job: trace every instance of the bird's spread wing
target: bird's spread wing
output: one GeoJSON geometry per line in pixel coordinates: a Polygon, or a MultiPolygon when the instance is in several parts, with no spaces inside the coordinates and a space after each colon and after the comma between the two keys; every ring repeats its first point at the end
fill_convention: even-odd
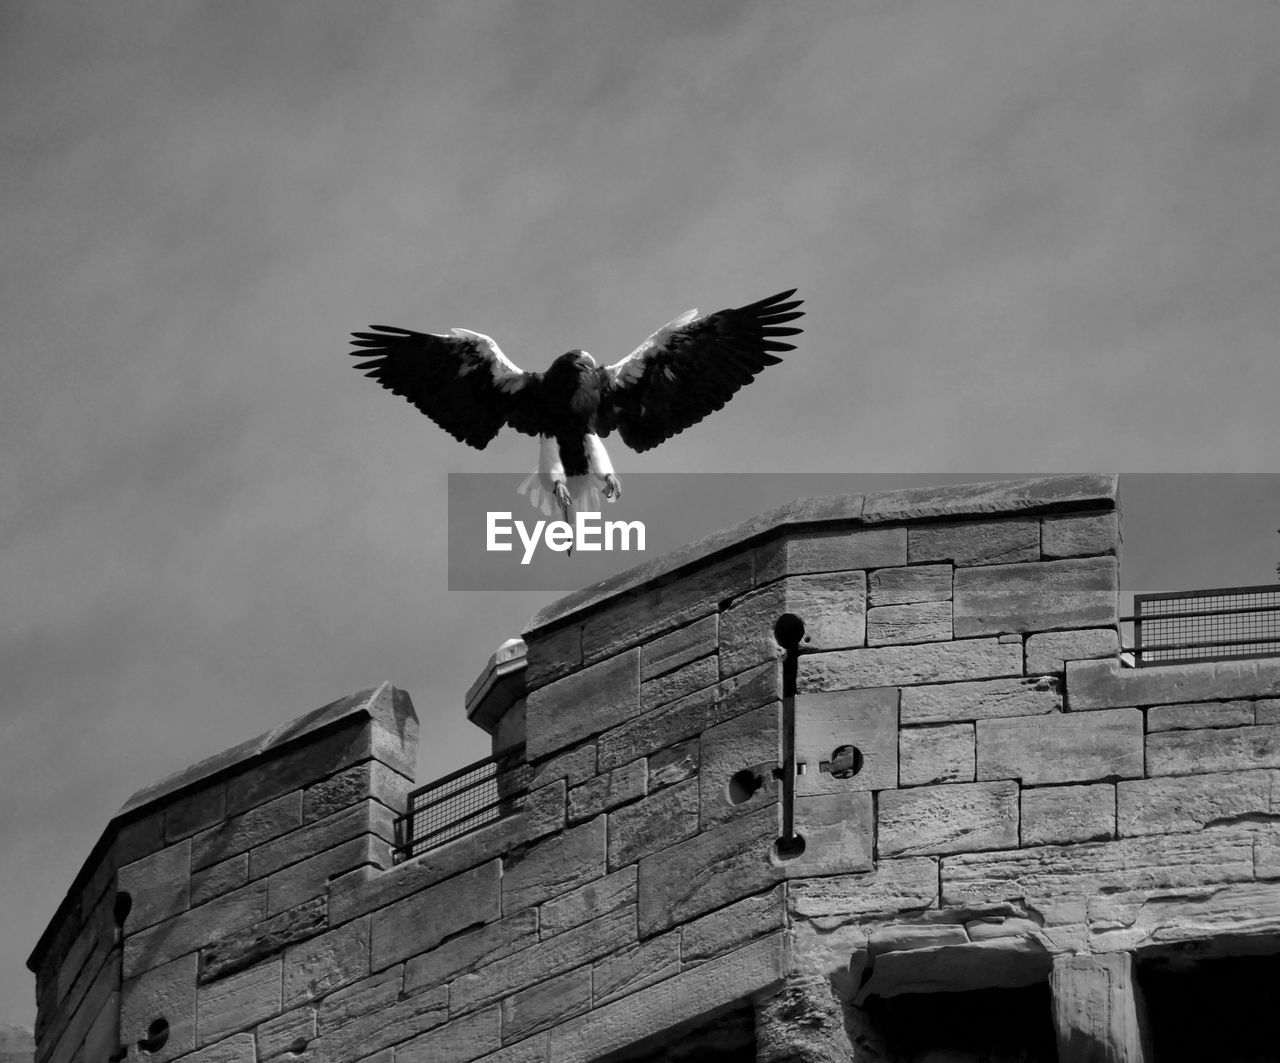
{"type": "Polygon", "coordinates": [[[775,338],[799,334],[802,329],[783,325],[804,315],[793,289],[736,309],[727,309],[700,317],[695,309],[687,312],[657,331],[626,358],[601,370],[606,387],[596,426],[602,436],[616,426],[623,440],[637,451],[649,450],[719,409],[766,366],[782,360],[769,352],[794,350],[794,345],[775,338]]]}
{"type": "Polygon", "coordinates": [[[529,435],[539,435],[535,406],[542,374],[524,372],[506,357],[491,337],[463,329],[453,328],[448,335],[434,335],[379,324],[370,331],[353,333],[354,356],[370,359],[354,366],[389,390],[404,397],[459,441],[483,450],[505,424],[529,435]]]}

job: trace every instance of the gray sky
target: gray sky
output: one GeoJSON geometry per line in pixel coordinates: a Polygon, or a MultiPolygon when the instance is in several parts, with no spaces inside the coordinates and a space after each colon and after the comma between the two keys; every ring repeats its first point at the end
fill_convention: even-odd
{"type": "MultiPolygon", "coordinates": [[[[0,291],[6,332],[0,407],[0,580],[7,608],[0,634],[0,896],[0,1022],[33,1022],[32,984],[22,962],[106,820],[138,786],[342,695],[386,678],[411,691],[432,742],[418,775],[424,781],[485,753],[484,736],[464,722],[460,697],[493,648],[547,600],[545,595],[448,594],[444,574],[446,472],[525,470],[536,457],[531,441],[508,432],[484,453],[468,450],[347,367],[345,334],[373,323],[489,332],[526,369],[581,346],[612,362],[681,310],[738,305],[796,285],[808,304],[800,348],[702,425],[644,457],[611,449],[624,481],[629,471],[1024,472],[1102,469],[1203,472],[1276,470],[1280,313],[1280,6],[1272,2],[809,2],[486,0],[408,4],[159,0],[119,5],[17,0],[0,11],[0,291]]],[[[1129,507],[1125,580],[1130,590],[1267,581],[1278,514],[1256,481],[1149,481],[1129,507]]]]}

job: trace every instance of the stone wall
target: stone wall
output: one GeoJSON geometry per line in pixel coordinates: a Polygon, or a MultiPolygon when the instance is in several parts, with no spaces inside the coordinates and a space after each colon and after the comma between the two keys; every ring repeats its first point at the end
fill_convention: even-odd
{"type": "Polygon", "coordinates": [[[347,700],[138,795],[111,825],[33,956],[40,994],[39,1061],[106,1060],[119,1043],[130,1058],[198,1063],[280,1060],[343,1063],[566,1063],[613,1058],[660,1059],[752,1020],[759,1061],[904,1059],[878,1020],[877,1003],[910,994],[1042,987],[1061,1060],[1145,1058],[1134,956],[1267,953],[1280,925],[1280,836],[1272,829],[1272,790],[1280,753],[1280,661],[1125,670],[1117,658],[1119,519],[1113,477],[1063,477],[809,501],[786,506],[561,601],[533,620],[519,644],[505,644],[468,696],[468,714],[504,748],[523,742],[534,774],[521,812],[403,863],[391,863],[391,817],[402,809],[417,735],[408,698],[388,686],[347,700]],[[782,847],[784,695],[774,623],[785,612],[804,621],[795,703],[793,818],[804,847],[782,847]]]}

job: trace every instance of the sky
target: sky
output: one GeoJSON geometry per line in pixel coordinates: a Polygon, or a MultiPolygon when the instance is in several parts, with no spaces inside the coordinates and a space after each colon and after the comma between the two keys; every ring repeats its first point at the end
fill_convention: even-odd
{"type": "MultiPolygon", "coordinates": [[[[367,2],[138,0],[125,6],[13,0],[0,8],[0,309],[5,323],[0,389],[0,896],[0,1023],[35,1021],[28,953],[109,817],[140,786],[346,694],[388,679],[411,692],[424,726],[423,782],[486,754],[486,736],[465,722],[461,698],[491,652],[554,594],[446,589],[447,473],[531,469],[537,446],[508,431],[483,453],[467,449],[349,368],[345,336],[376,322],[439,332],[458,325],[493,335],[518,365],[537,370],[571,347],[613,362],[684,309],[720,310],[798,286],[807,311],[797,349],[704,423],[645,456],[610,447],[619,474],[744,472],[855,474],[1262,473],[1278,470],[1280,207],[1280,6],[1272,0],[1075,0],[1071,3],[925,0],[736,0],[367,2]]],[[[1268,582],[1276,556],[1276,480],[1202,477],[1127,481],[1123,582],[1129,591],[1268,582]]]]}

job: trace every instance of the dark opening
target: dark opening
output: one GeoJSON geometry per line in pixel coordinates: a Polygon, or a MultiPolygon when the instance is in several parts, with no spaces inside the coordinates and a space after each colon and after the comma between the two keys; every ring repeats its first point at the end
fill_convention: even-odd
{"type": "Polygon", "coordinates": [[[167,1041],[169,1033],[169,1025],[166,1019],[162,1017],[153,1021],[148,1028],[147,1037],[138,1041],[138,1047],[145,1052],[153,1053],[158,1052],[163,1048],[167,1041]]]}
{"type": "Polygon", "coordinates": [[[846,779],[854,777],[863,769],[863,755],[859,749],[851,745],[840,745],[832,752],[830,761],[821,766],[835,778],[840,779],[846,779]]]}
{"type": "Polygon", "coordinates": [[[126,891],[117,891],[113,906],[113,915],[116,927],[123,927],[132,907],[132,896],[126,891]]]}
{"type": "Polygon", "coordinates": [[[787,650],[792,650],[798,647],[805,634],[805,627],[802,619],[791,613],[783,613],[776,621],[774,627],[774,637],[780,646],[787,650]]]}
{"type": "Polygon", "coordinates": [[[705,1017],[672,1028],[607,1057],[608,1063],[756,1063],[756,1047],[754,1009],[748,1002],[741,1002],[713,1017],[705,1017]]]}
{"type": "Polygon", "coordinates": [[[731,804],[737,805],[747,802],[762,786],[762,777],[750,769],[742,769],[734,774],[728,782],[727,795],[731,804]]]}

